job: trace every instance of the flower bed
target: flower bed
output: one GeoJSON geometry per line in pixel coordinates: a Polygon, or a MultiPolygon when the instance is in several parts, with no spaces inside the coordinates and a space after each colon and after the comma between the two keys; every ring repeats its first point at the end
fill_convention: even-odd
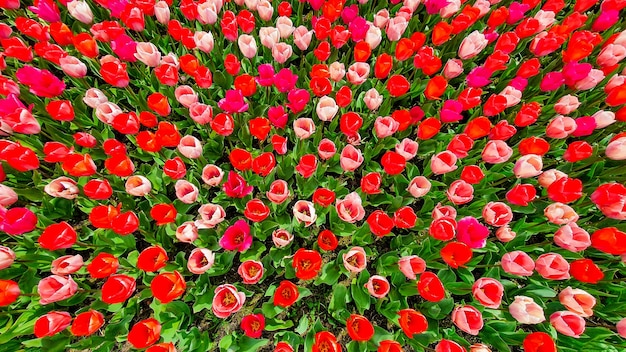
{"type": "Polygon", "coordinates": [[[626,250],[626,106],[626,37],[623,0],[473,1],[373,1],[315,0],[296,2],[257,0],[155,1],[139,0],[37,0],[30,6],[17,0],[0,0],[4,18],[0,28],[0,344],[5,351],[121,350],[174,351],[521,351],[626,351],[626,300],[624,291],[626,250]]]}

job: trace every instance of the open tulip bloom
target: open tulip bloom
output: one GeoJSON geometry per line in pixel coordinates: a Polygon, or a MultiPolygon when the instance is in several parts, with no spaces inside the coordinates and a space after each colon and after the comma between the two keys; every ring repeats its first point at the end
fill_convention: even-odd
{"type": "Polygon", "coordinates": [[[0,0],[0,344],[3,350],[126,350],[129,346],[149,352],[234,350],[241,351],[394,351],[479,352],[523,350],[527,352],[626,351],[626,266],[626,0],[274,0],[33,0],[0,0]]]}

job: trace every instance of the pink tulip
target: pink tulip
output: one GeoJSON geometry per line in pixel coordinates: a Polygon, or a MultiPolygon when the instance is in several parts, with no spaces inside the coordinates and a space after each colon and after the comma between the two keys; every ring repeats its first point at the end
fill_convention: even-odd
{"type": "Polygon", "coordinates": [[[531,276],[535,268],[535,263],[529,255],[522,251],[515,251],[506,253],[502,256],[501,263],[503,270],[509,274],[513,275],[526,276],[531,276]]]}
{"type": "Polygon", "coordinates": [[[504,292],[504,287],[497,279],[483,277],[476,280],[472,287],[472,294],[474,298],[478,301],[484,306],[488,308],[496,309],[500,306],[504,292]]]}
{"type": "Polygon", "coordinates": [[[294,132],[296,136],[300,139],[306,139],[310,137],[315,131],[315,124],[312,119],[308,118],[299,118],[294,121],[293,126],[294,132]]]}
{"type": "Polygon", "coordinates": [[[51,265],[52,265],[51,271],[54,275],[65,276],[72,274],[79,270],[84,264],[82,256],[78,254],[74,255],[66,255],[58,258],[52,261],[51,265]]]}
{"type": "Polygon", "coordinates": [[[464,72],[463,68],[463,64],[461,60],[457,59],[449,59],[446,63],[443,69],[443,74],[447,81],[457,77],[463,73],[464,72]]]}
{"type": "Polygon", "coordinates": [[[431,183],[426,177],[422,176],[415,176],[411,181],[407,189],[412,196],[416,198],[422,197],[426,195],[430,191],[431,187],[431,183]]]}
{"type": "Polygon", "coordinates": [[[151,182],[147,178],[143,176],[138,175],[134,175],[129,177],[126,181],[125,186],[126,193],[134,196],[141,197],[145,196],[151,192],[152,188],[151,182]]]}
{"type": "Polygon", "coordinates": [[[4,246],[0,246],[0,270],[10,267],[13,264],[16,257],[14,252],[9,248],[4,246]]]}
{"type": "Polygon", "coordinates": [[[479,310],[474,307],[469,305],[464,306],[456,307],[452,312],[451,318],[453,323],[461,330],[471,335],[478,335],[479,331],[483,328],[483,319],[482,315],[479,310]]]}
{"type": "Polygon", "coordinates": [[[245,102],[242,92],[239,90],[235,90],[231,89],[231,90],[226,91],[225,98],[219,100],[218,104],[219,108],[229,113],[241,113],[247,111],[249,107],[248,103],[245,102]]]}
{"type": "MultiPolygon", "coordinates": [[[[28,9],[32,12],[37,15],[37,17],[47,22],[52,23],[61,21],[60,12],[58,7],[54,1],[50,0],[37,0],[33,2],[35,6],[29,6],[28,9]]],[[[17,7],[19,8],[19,4],[17,7]]]]}
{"type": "Polygon", "coordinates": [[[483,218],[487,224],[495,227],[499,227],[507,225],[513,218],[513,214],[511,208],[506,204],[502,202],[488,202],[483,208],[482,214],[483,218]]]}
{"type": "Polygon", "coordinates": [[[574,209],[567,205],[562,203],[557,202],[549,205],[544,209],[544,214],[548,220],[550,222],[557,225],[563,225],[574,222],[578,221],[579,216],[574,209]]]}
{"type": "Polygon", "coordinates": [[[363,62],[356,62],[349,67],[347,72],[346,77],[349,82],[354,85],[359,85],[365,82],[369,76],[370,70],[370,64],[363,62]]]}
{"type": "Polygon", "coordinates": [[[331,158],[335,155],[337,150],[335,145],[334,142],[326,138],[325,138],[320,141],[320,142],[318,146],[318,154],[322,160],[327,160],[331,158]]]}
{"type": "Polygon", "coordinates": [[[595,121],[596,125],[595,129],[600,129],[605,128],[612,124],[616,122],[616,120],[615,113],[611,111],[601,110],[593,114],[592,117],[595,121]]]}
{"type": "Polygon", "coordinates": [[[222,206],[215,204],[209,203],[201,206],[198,211],[200,215],[201,219],[196,221],[195,224],[199,229],[213,228],[225,220],[226,214],[222,206]]]}
{"type": "Polygon", "coordinates": [[[175,97],[178,102],[186,108],[190,108],[194,104],[198,102],[198,98],[197,94],[193,89],[193,88],[187,85],[180,85],[175,90],[175,97]]]}
{"type": "Polygon", "coordinates": [[[486,163],[495,164],[499,164],[508,161],[513,153],[513,149],[509,147],[505,141],[499,140],[489,140],[486,145],[482,152],[482,158],[486,163]]]}
{"type": "Polygon", "coordinates": [[[477,343],[472,345],[471,344],[469,352],[492,352],[490,348],[488,346],[481,343],[477,343]]]}
{"type": "Polygon", "coordinates": [[[166,1],[161,0],[156,3],[154,7],[155,17],[160,24],[165,25],[169,22],[170,18],[170,11],[169,6],[166,1]]]}
{"type": "Polygon", "coordinates": [[[596,59],[597,64],[601,67],[608,67],[616,65],[620,63],[626,56],[626,49],[623,45],[615,44],[609,44],[603,48],[596,59]]]}
{"type": "Polygon", "coordinates": [[[336,115],[339,110],[339,106],[337,104],[334,99],[328,96],[322,96],[318,102],[316,107],[316,111],[318,118],[322,121],[328,122],[332,120],[336,115]]]}
{"type": "Polygon", "coordinates": [[[202,154],[202,145],[199,139],[189,135],[185,135],[187,136],[182,137],[178,145],[178,151],[184,156],[190,159],[195,159],[199,158],[202,154]]]}
{"type": "Polygon", "coordinates": [[[574,289],[571,287],[567,287],[559,293],[559,299],[560,303],[564,306],[570,311],[582,317],[589,317],[593,315],[593,308],[596,304],[596,300],[594,296],[585,291],[581,289],[574,289]]]}
{"type": "Polygon", "coordinates": [[[218,18],[219,9],[217,7],[216,2],[209,1],[202,3],[197,4],[197,11],[198,13],[196,19],[201,23],[206,25],[207,24],[213,25],[217,22],[218,18]]]}
{"type": "Polygon", "coordinates": [[[238,292],[236,287],[230,284],[224,284],[217,287],[214,292],[214,296],[212,304],[212,312],[219,318],[226,318],[240,310],[245,302],[246,298],[245,294],[242,292],[238,292]]]}
{"type": "Polygon", "coordinates": [[[187,268],[191,273],[200,275],[204,273],[210,269],[214,265],[215,259],[215,254],[211,250],[204,248],[194,248],[189,255],[187,263],[187,268]]]}
{"type": "Polygon", "coordinates": [[[512,230],[508,225],[498,228],[496,231],[496,238],[500,241],[504,243],[506,243],[512,241],[516,236],[516,232],[512,231],[512,230]]]}
{"type": "Polygon", "coordinates": [[[514,302],[509,305],[509,312],[519,323],[524,324],[538,324],[545,321],[545,317],[543,309],[537,303],[536,304],[532,298],[524,296],[515,296],[514,302]]]}
{"type": "Polygon", "coordinates": [[[93,14],[89,6],[85,1],[74,0],[67,3],[66,5],[69,13],[72,17],[85,24],[90,24],[93,20],[93,14]]]}
{"type": "Polygon", "coordinates": [[[193,221],[187,221],[178,227],[176,231],[176,238],[181,242],[187,243],[191,243],[198,238],[198,229],[193,221]]]}
{"type": "Polygon", "coordinates": [[[375,88],[371,88],[366,92],[364,97],[363,99],[365,103],[369,110],[375,110],[379,108],[383,101],[383,97],[375,88]]]}
{"type": "Polygon", "coordinates": [[[309,30],[306,26],[300,26],[295,29],[293,33],[294,37],[294,44],[302,51],[306,51],[309,46],[311,42],[313,35],[313,31],[309,30]]]}
{"type": "Polygon", "coordinates": [[[353,172],[364,162],[364,158],[360,150],[354,147],[353,145],[349,144],[344,147],[341,153],[340,158],[340,164],[342,169],[347,172],[353,172]]]}
{"type": "Polygon", "coordinates": [[[437,154],[436,154],[431,158],[430,167],[434,174],[439,175],[447,173],[455,170],[459,167],[456,164],[457,160],[457,156],[453,153],[449,151],[443,151],[437,154]]]}
{"type": "MultiPolygon", "coordinates": [[[[243,56],[249,59],[251,59],[255,57],[257,53],[257,45],[255,40],[253,36],[245,34],[238,37],[238,43],[239,49],[243,56]]],[[[274,50],[272,50],[273,56],[274,54],[274,59],[280,63],[284,63],[290,55],[285,54],[278,59],[274,53],[274,50]]],[[[276,43],[275,47],[278,45],[276,43]]]]}
{"type": "Polygon", "coordinates": [[[390,16],[389,11],[386,9],[380,9],[374,16],[374,20],[373,22],[374,26],[379,27],[377,28],[382,28],[386,27],[388,20],[389,22],[390,16]]]}
{"type": "Polygon", "coordinates": [[[243,284],[256,284],[262,277],[264,273],[264,268],[262,262],[253,260],[247,260],[240,264],[238,269],[238,273],[242,278],[243,284]]]}
{"type": "Polygon", "coordinates": [[[306,106],[309,102],[310,98],[310,94],[308,90],[295,88],[289,91],[287,98],[288,102],[289,103],[285,105],[292,111],[292,113],[296,114],[302,111],[306,106]]]}
{"type": "Polygon", "coordinates": [[[518,178],[531,178],[540,175],[542,172],[543,164],[542,157],[538,155],[532,154],[528,154],[522,156],[517,160],[513,169],[514,174],[518,178]]]}
{"type": "Polygon", "coordinates": [[[391,136],[397,131],[399,127],[399,123],[390,116],[386,116],[384,117],[378,116],[374,123],[374,130],[377,138],[380,139],[391,136]]]}
{"type": "Polygon", "coordinates": [[[266,0],[259,0],[257,4],[257,11],[259,16],[262,20],[267,22],[272,20],[273,13],[274,9],[270,1],[266,0]]]}
{"type": "Polygon", "coordinates": [[[560,254],[554,253],[546,253],[539,256],[535,262],[535,269],[543,278],[551,280],[564,280],[570,278],[569,269],[569,264],[560,254]]]}
{"type": "Polygon", "coordinates": [[[378,275],[374,275],[369,278],[367,284],[366,282],[365,287],[372,296],[379,299],[385,297],[388,293],[390,289],[390,285],[388,281],[385,277],[378,275]]]}
{"type": "Polygon", "coordinates": [[[17,202],[18,198],[18,196],[16,192],[10,187],[0,184],[0,206],[5,207],[5,208],[10,206],[16,202],[17,202]]]}
{"type": "Polygon", "coordinates": [[[609,159],[614,160],[626,160],[626,137],[620,137],[610,142],[605,150],[605,154],[609,159]]]}
{"type": "Polygon", "coordinates": [[[365,215],[365,210],[362,205],[362,201],[360,197],[356,192],[353,192],[347,195],[346,195],[344,199],[337,199],[336,204],[336,208],[339,218],[344,221],[350,223],[354,223],[363,219],[365,215]]]}
{"type": "Polygon", "coordinates": [[[78,286],[71,277],[64,277],[56,275],[51,275],[39,281],[37,289],[40,299],[40,304],[44,305],[67,299],[71,297],[76,293],[78,286]]]}
{"type": "Polygon", "coordinates": [[[161,54],[158,48],[154,44],[147,42],[139,42],[137,44],[135,56],[141,62],[150,67],[156,67],[159,65],[161,58],[161,54]]]}
{"type": "Polygon", "coordinates": [[[567,224],[566,224],[556,231],[553,238],[555,244],[563,248],[573,252],[578,252],[587,249],[591,244],[591,240],[590,236],[588,232],[581,228],[576,224],[577,223],[572,222],[567,224]]]}
{"type": "Polygon", "coordinates": [[[405,275],[407,279],[412,280],[416,280],[418,275],[424,272],[426,268],[426,263],[421,257],[414,255],[406,256],[399,259],[398,264],[400,271],[405,275]]]}
{"type": "Polygon", "coordinates": [[[415,141],[408,138],[404,138],[400,143],[395,145],[395,149],[396,153],[400,154],[407,161],[413,159],[417,154],[418,149],[420,145],[415,141]]]}
{"type": "Polygon", "coordinates": [[[547,189],[552,183],[563,177],[567,177],[567,174],[555,169],[551,169],[544,172],[538,177],[538,181],[539,183],[542,187],[547,189]]]}
{"type": "Polygon", "coordinates": [[[184,180],[177,180],[175,186],[175,190],[177,198],[182,202],[186,204],[193,204],[197,199],[199,194],[199,190],[195,185],[188,181],[184,180]]]}
{"type": "Polygon", "coordinates": [[[367,31],[365,37],[364,41],[368,43],[369,44],[371,49],[373,50],[379,46],[382,40],[382,33],[381,29],[375,26],[370,26],[367,31]]]}
{"type": "Polygon", "coordinates": [[[485,37],[485,35],[477,31],[473,31],[463,40],[459,48],[458,55],[462,60],[470,59],[478,55],[487,45],[488,41],[485,37]]]}
{"type": "Polygon", "coordinates": [[[303,200],[299,200],[294,204],[293,209],[293,214],[295,219],[300,223],[304,223],[304,226],[307,227],[315,223],[317,217],[313,203],[308,201],[303,200]]]}
{"type": "Polygon", "coordinates": [[[60,80],[49,71],[47,70],[43,70],[30,66],[23,66],[17,70],[15,75],[20,83],[28,87],[30,92],[40,97],[53,98],[62,94],[65,89],[65,83],[61,80],[60,80]]]}
{"type": "Polygon", "coordinates": [[[276,180],[271,183],[269,191],[268,190],[266,194],[267,198],[273,203],[278,204],[282,204],[290,195],[289,187],[286,181],[282,180],[276,180]]]}
{"type": "Polygon", "coordinates": [[[274,27],[261,27],[259,30],[259,37],[262,45],[270,49],[280,41],[280,33],[278,29],[274,27]]]}
{"type": "Polygon", "coordinates": [[[59,59],[59,61],[61,68],[66,75],[76,78],[80,78],[84,77],[87,73],[87,66],[77,58],[73,56],[68,55],[59,59]]]}
{"type": "Polygon", "coordinates": [[[398,16],[397,17],[391,18],[387,22],[385,31],[388,39],[393,42],[399,40],[402,36],[406,30],[408,26],[408,21],[405,17],[398,16]]]}
{"type": "Polygon", "coordinates": [[[223,170],[217,166],[212,164],[208,164],[203,168],[202,173],[202,180],[208,185],[214,187],[219,186],[222,181],[224,174],[223,170]]]}
{"type": "Polygon", "coordinates": [[[276,28],[279,30],[281,38],[286,39],[284,38],[288,38],[292,34],[295,29],[293,25],[293,23],[289,17],[283,16],[281,16],[277,18],[276,23],[276,28]]]}
{"type": "Polygon", "coordinates": [[[574,313],[567,311],[559,311],[550,315],[550,324],[560,333],[567,336],[578,338],[584,333],[585,329],[585,320],[580,316],[574,313]]]}
{"type": "Polygon", "coordinates": [[[122,110],[114,103],[107,101],[97,105],[96,109],[95,114],[98,119],[104,123],[111,125],[113,122],[116,116],[122,113],[122,110]]]}
{"type": "Polygon", "coordinates": [[[282,229],[277,229],[273,231],[272,236],[272,240],[274,244],[277,248],[283,248],[287,246],[293,241],[294,237],[289,231],[282,229]]]}
{"type": "Polygon", "coordinates": [[[557,114],[567,115],[577,110],[580,105],[580,103],[577,97],[569,94],[568,95],[561,97],[558,102],[554,105],[554,109],[557,114]]]}
{"type": "Polygon", "coordinates": [[[341,81],[346,74],[345,64],[336,61],[329,65],[329,71],[331,80],[337,82],[341,81]]]}
{"type": "Polygon", "coordinates": [[[457,217],[457,212],[455,208],[451,206],[447,205],[442,207],[441,203],[438,203],[434,208],[431,214],[433,220],[436,220],[443,217],[448,217],[454,219],[457,217]]]}
{"type": "Polygon", "coordinates": [[[616,325],[616,328],[618,333],[622,338],[626,338],[626,318],[622,318],[616,325]]]}
{"type": "Polygon", "coordinates": [[[444,18],[450,18],[460,10],[461,2],[460,0],[455,0],[453,1],[449,1],[448,4],[440,9],[439,12],[440,17],[444,18]]]}
{"type": "Polygon", "coordinates": [[[583,79],[576,82],[574,86],[577,90],[588,90],[593,88],[597,86],[605,77],[603,71],[596,69],[592,69],[588,75],[583,79]]]}
{"type": "Polygon", "coordinates": [[[473,198],[473,194],[474,190],[472,185],[463,180],[455,180],[450,186],[446,192],[446,194],[449,200],[456,205],[460,205],[465,204],[471,202],[473,198]]]}
{"type": "Polygon", "coordinates": [[[367,265],[367,260],[365,250],[361,247],[352,247],[348,252],[344,253],[342,257],[344,266],[349,272],[357,274],[366,269],[367,265]]]}
{"type": "Polygon", "coordinates": [[[108,98],[105,96],[103,92],[96,88],[89,88],[85,93],[85,95],[83,99],[83,102],[90,107],[95,109],[98,106],[103,103],[108,102],[108,98]]]}
{"type": "Polygon", "coordinates": [[[191,119],[195,122],[201,125],[205,125],[211,122],[213,118],[212,106],[197,102],[189,105],[189,114],[191,119]]]}

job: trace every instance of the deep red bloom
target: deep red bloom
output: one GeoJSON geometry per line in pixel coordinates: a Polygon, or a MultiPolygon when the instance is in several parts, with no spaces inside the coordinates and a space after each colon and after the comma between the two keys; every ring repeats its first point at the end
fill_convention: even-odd
{"type": "Polygon", "coordinates": [[[335,201],[335,192],[329,189],[325,188],[319,188],[314,192],[313,197],[313,202],[323,207],[327,207],[335,201]]]}
{"type": "Polygon", "coordinates": [[[265,327],[265,317],[261,314],[250,314],[242,318],[240,325],[241,329],[244,331],[245,335],[251,338],[260,338],[265,327]]]}
{"type": "Polygon", "coordinates": [[[148,247],[141,252],[138,257],[137,262],[137,268],[147,272],[152,272],[157,271],[162,268],[166,265],[168,259],[167,252],[161,247],[157,245],[148,247]]]}
{"type": "Polygon", "coordinates": [[[533,332],[526,336],[523,342],[523,347],[525,352],[556,352],[557,348],[555,343],[549,334],[542,332],[533,332]]]}
{"type": "Polygon", "coordinates": [[[104,318],[103,314],[97,311],[93,310],[88,311],[84,312],[77,315],[72,323],[71,327],[71,331],[74,336],[90,336],[102,327],[104,323],[104,318]]]}
{"type": "Polygon", "coordinates": [[[308,250],[303,248],[299,248],[294,255],[292,265],[296,272],[296,277],[303,280],[309,280],[315,278],[321,268],[322,260],[320,253],[314,250],[308,250]]]}
{"type": "Polygon", "coordinates": [[[168,204],[162,203],[154,205],[150,211],[150,216],[156,221],[156,225],[158,226],[174,222],[177,215],[177,211],[173,204],[168,204]]]}
{"type": "Polygon", "coordinates": [[[244,216],[251,221],[258,222],[262,221],[268,217],[270,213],[270,210],[268,206],[264,204],[262,200],[258,199],[252,199],[246,203],[246,206],[244,212],[244,216]]]}
{"type": "Polygon", "coordinates": [[[394,223],[393,219],[382,210],[377,210],[370,214],[367,220],[371,232],[378,237],[382,237],[390,233],[394,227],[394,223]]]}
{"type": "Polygon", "coordinates": [[[116,256],[110,253],[100,252],[87,266],[87,270],[92,278],[96,279],[108,277],[116,272],[119,266],[119,262],[116,256]]]}
{"type": "Polygon", "coordinates": [[[436,274],[427,271],[421,274],[417,285],[419,294],[425,299],[432,302],[437,302],[442,300],[445,296],[445,291],[443,285],[441,281],[436,274]]]}
{"type": "Polygon", "coordinates": [[[150,318],[137,322],[131,329],[128,335],[128,342],[134,347],[138,349],[145,348],[152,345],[158,341],[160,337],[161,328],[161,324],[154,318],[150,318]]]}
{"type": "Polygon", "coordinates": [[[428,327],[428,322],[425,316],[419,312],[413,309],[407,309],[399,310],[398,315],[400,316],[399,321],[400,326],[407,337],[412,338],[416,334],[420,334],[426,331],[428,327]]]}
{"type": "Polygon", "coordinates": [[[332,251],[336,249],[338,245],[338,241],[336,236],[329,230],[325,229],[327,230],[323,230],[319,233],[317,241],[318,245],[322,250],[327,251],[332,251]]]}
{"type": "Polygon", "coordinates": [[[587,283],[595,284],[604,278],[604,274],[602,270],[590,259],[583,259],[585,258],[575,260],[570,263],[570,273],[576,280],[587,283]]]}
{"type": "Polygon", "coordinates": [[[298,287],[290,281],[283,280],[276,289],[274,293],[273,300],[273,305],[282,307],[286,308],[292,305],[298,300],[299,294],[298,287]]]}
{"type": "Polygon", "coordinates": [[[462,267],[469,262],[472,258],[473,253],[471,248],[466,244],[462,242],[449,242],[440,250],[440,254],[442,258],[450,267],[455,268],[462,267]]]}
{"type": "Polygon", "coordinates": [[[351,314],[346,323],[348,333],[352,340],[357,341],[369,341],[373,337],[375,332],[372,323],[365,317],[361,315],[355,314],[351,314]]]}
{"type": "Polygon", "coordinates": [[[383,167],[385,172],[389,175],[395,175],[399,174],[403,172],[406,166],[406,160],[403,156],[396,152],[392,151],[388,151],[382,156],[381,163],[383,167]]]}
{"type": "Polygon", "coordinates": [[[173,272],[166,272],[158,275],[152,279],[150,286],[153,296],[163,304],[168,303],[180,297],[185,291],[186,287],[186,283],[183,277],[177,270],[173,272]]]}

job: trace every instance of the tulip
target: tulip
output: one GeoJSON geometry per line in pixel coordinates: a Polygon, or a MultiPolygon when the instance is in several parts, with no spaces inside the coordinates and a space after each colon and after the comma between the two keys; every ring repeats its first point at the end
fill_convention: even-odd
{"type": "Polygon", "coordinates": [[[514,302],[509,305],[509,312],[519,323],[524,324],[538,324],[546,320],[545,318],[543,310],[532,298],[524,296],[515,296],[514,302]]]}

